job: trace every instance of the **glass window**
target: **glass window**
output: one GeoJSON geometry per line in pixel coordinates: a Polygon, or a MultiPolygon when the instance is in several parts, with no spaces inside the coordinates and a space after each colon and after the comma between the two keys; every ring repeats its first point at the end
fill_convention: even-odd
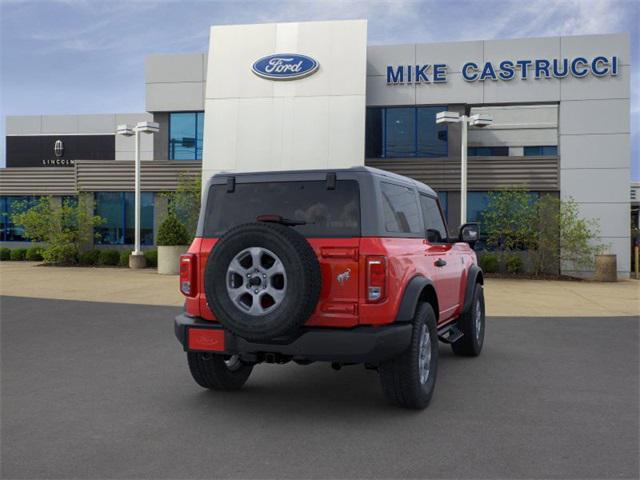
{"type": "Polygon", "coordinates": [[[481,223],[483,212],[487,209],[489,202],[489,197],[488,192],[467,192],[467,222],[472,223],[481,223]]]}
{"type": "Polygon", "coordinates": [[[448,219],[448,192],[444,191],[440,191],[439,193],[438,191],[439,202],[443,213],[446,219],[447,217],[448,219]]]}
{"type": "Polygon", "coordinates": [[[447,242],[448,237],[445,225],[438,203],[435,198],[420,194],[420,200],[427,239],[433,243],[447,242]]]}
{"type": "Polygon", "coordinates": [[[386,110],[386,147],[385,156],[390,157],[406,157],[415,156],[416,129],[415,120],[415,108],[390,108],[386,110]]]}
{"type": "Polygon", "coordinates": [[[24,229],[21,225],[17,225],[12,222],[11,215],[32,207],[36,205],[39,199],[33,196],[4,196],[0,198],[0,241],[5,241],[28,242],[30,240],[24,236],[24,229]]]}
{"type": "Polygon", "coordinates": [[[432,107],[371,107],[367,109],[366,120],[366,132],[365,141],[367,158],[408,157],[446,157],[448,153],[447,124],[435,124],[436,113],[447,109],[442,106],[434,106],[432,107]]]}
{"type": "Polygon", "coordinates": [[[447,128],[447,124],[436,124],[436,113],[443,111],[443,107],[417,107],[417,156],[434,158],[439,157],[447,157],[448,153],[447,128]]]}
{"type": "Polygon", "coordinates": [[[307,237],[323,237],[330,236],[347,237],[360,236],[360,204],[358,183],[353,180],[337,180],[335,189],[328,190],[325,181],[305,181],[291,182],[237,183],[233,192],[228,192],[225,185],[218,185],[211,187],[205,214],[205,236],[217,237],[231,227],[242,223],[253,222],[261,215],[278,215],[284,218],[306,222],[293,228],[307,237]]]}
{"type": "MultiPolygon", "coordinates": [[[[153,225],[154,203],[153,193],[147,192],[141,192],[141,203],[140,207],[141,211],[140,224],[140,228],[141,244],[146,245],[153,245],[153,225]]],[[[124,240],[124,244],[133,244],[135,241],[135,192],[124,192],[125,215],[124,240]]]]}
{"type": "Polygon", "coordinates": [[[169,114],[169,160],[197,160],[202,158],[203,133],[204,123],[204,112],[175,112],[169,114]]]}
{"type": "Polygon", "coordinates": [[[557,146],[526,146],[523,148],[524,152],[524,156],[557,156],[558,153],[557,146]]]}
{"type": "MultiPolygon", "coordinates": [[[[103,218],[106,222],[96,228],[96,232],[101,235],[95,242],[100,244],[115,245],[134,244],[134,226],[135,218],[134,205],[135,197],[134,192],[96,192],[95,197],[95,214],[103,218]]],[[[141,245],[153,245],[154,194],[150,192],[141,192],[141,245]]]]}
{"type": "Polygon", "coordinates": [[[468,156],[509,156],[509,147],[503,146],[486,147],[468,147],[468,156]]]}
{"type": "Polygon", "coordinates": [[[412,189],[405,187],[385,182],[381,182],[381,186],[383,207],[383,216],[385,224],[385,229],[388,232],[403,233],[421,233],[422,226],[415,193],[412,189]]]}
{"type": "Polygon", "coordinates": [[[383,156],[383,119],[384,109],[380,108],[368,108],[366,111],[366,133],[365,140],[366,158],[379,158],[383,156]]]}

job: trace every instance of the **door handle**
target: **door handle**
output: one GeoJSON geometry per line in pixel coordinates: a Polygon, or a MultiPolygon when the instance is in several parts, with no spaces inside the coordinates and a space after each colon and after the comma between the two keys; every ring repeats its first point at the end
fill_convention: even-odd
{"type": "Polygon", "coordinates": [[[446,261],[440,258],[434,262],[434,265],[437,267],[442,267],[446,265],[447,263],[446,261]]]}

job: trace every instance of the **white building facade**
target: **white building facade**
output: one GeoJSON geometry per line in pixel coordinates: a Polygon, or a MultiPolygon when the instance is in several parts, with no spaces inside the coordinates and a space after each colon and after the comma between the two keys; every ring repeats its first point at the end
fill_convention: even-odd
{"type": "MultiPolygon", "coordinates": [[[[162,126],[143,158],[176,169],[175,164],[200,165],[204,178],[222,170],[261,170],[307,168],[331,168],[367,164],[417,178],[438,191],[452,229],[458,226],[460,205],[460,128],[435,124],[435,113],[446,110],[462,113],[485,113],[494,117],[491,127],[469,130],[468,218],[479,221],[490,191],[506,187],[526,188],[534,195],[549,193],[576,200],[583,216],[599,220],[602,241],[618,258],[619,277],[628,277],[630,269],[630,70],[629,36],[622,34],[367,46],[367,21],[337,21],[212,27],[208,53],[152,55],[145,62],[146,113],[162,126]],[[288,79],[269,78],[269,69],[281,68],[288,79]]],[[[36,122],[24,117],[8,117],[7,138],[36,131],[36,122]]],[[[0,195],[13,195],[6,182],[7,172],[0,173],[0,195]]],[[[10,160],[7,148],[7,171],[16,166],[10,160]]],[[[87,160],[74,167],[79,171],[86,167],[87,160]]],[[[116,162],[127,154],[113,155],[116,162]]]]}

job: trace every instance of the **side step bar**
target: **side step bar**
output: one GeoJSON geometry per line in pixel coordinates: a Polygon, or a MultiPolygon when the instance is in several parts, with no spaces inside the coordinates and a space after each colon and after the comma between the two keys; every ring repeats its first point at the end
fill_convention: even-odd
{"type": "Polygon", "coordinates": [[[463,332],[458,328],[457,323],[453,322],[453,323],[448,324],[438,330],[438,336],[439,340],[446,344],[450,344],[454,343],[464,336],[463,332]]]}

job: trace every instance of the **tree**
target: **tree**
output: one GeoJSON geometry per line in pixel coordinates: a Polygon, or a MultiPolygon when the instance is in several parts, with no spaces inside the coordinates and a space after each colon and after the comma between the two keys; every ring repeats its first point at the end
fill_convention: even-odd
{"type": "Polygon", "coordinates": [[[487,245],[499,251],[523,250],[531,248],[535,230],[535,210],[533,206],[535,199],[530,193],[523,189],[507,189],[498,191],[489,192],[489,200],[487,208],[482,215],[481,222],[486,235],[487,245]]]}
{"type": "Polygon", "coordinates": [[[24,236],[34,241],[39,241],[47,243],[42,252],[43,259],[46,263],[59,264],[68,264],[77,263],[81,245],[92,239],[94,227],[103,223],[103,219],[96,215],[91,214],[91,204],[82,195],[78,200],[72,199],[65,199],[58,206],[51,197],[41,197],[35,206],[30,207],[25,203],[15,205],[11,218],[14,224],[24,226],[24,236]]]}
{"type": "Polygon", "coordinates": [[[534,274],[551,273],[558,273],[561,265],[570,270],[589,269],[593,264],[595,255],[603,250],[604,246],[598,242],[599,228],[597,220],[581,218],[577,203],[570,198],[563,200],[554,195],[546,194],[536,197],[522,188],[489,192],[489,203],[482,216],[482,222],[488,245],[496,250],[507,253],[517,250],[528,250],[534,274]]]}
{"type": "Polygon", "coordinates": [[[179,178],[177,187],[175,192],[166,193],[165,195],[168,199],[168,204],[169,214],[175,215],[186,228],[191,239],[195,236],[200,211],[202,183],[200,175],[192,176],[182,173],[179,178]]]}
{"type": "Polygon", "coordinates": [[[572,198],[560,201],[559,216],[559,257],[561,264],[566,265],[570,269],[578,270],[584,268],[591,268],[594,263],[594,259],[595,255],[605,250],[606,246],[599,242],[598,238],[600,234],[600,230],[598,221],[594,219],[585,219],[580,216],[578,206],[572,198]]]}

